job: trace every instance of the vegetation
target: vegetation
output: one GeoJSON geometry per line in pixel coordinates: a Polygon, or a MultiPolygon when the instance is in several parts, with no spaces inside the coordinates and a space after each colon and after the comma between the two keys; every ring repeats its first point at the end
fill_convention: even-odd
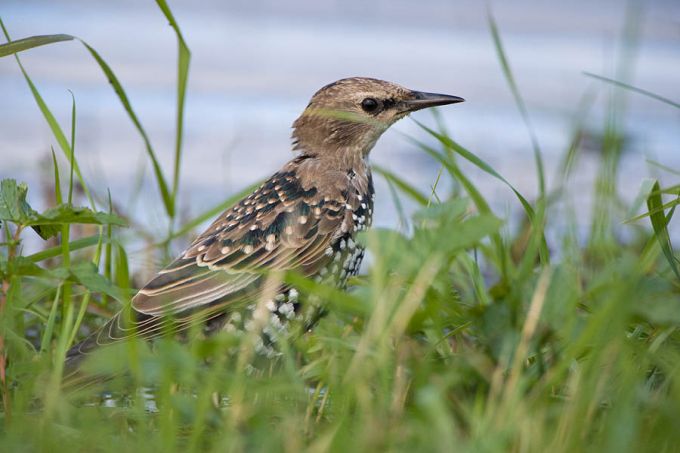
{"type": "MultiPolygon", "coordinates": [[[[0,185],[0,391],[2,402],[0,442],[3,451],[71,449],[79,451],[387,451],[678,451],[680,447],[680,272],[667,228],[680,198],[680,184],[662,188],[657,180],[644,180],[637,200],[626,206],[617,196],[617,170],[621,156],[620,97],[632,89],[636,95],[651,95],[677,108],[679,104],[618,81],[603,133],[599,180],[592,192],[594,211],[587,214],[578,203],[568,215],[556,203],[569,204],[568,186],[584,128],[585,111],[579,110],[573,136],[551,187],[545,179],[538,142],[533,140],[540,185],[539,197],[530,201],[508,184],[519,200],[524,220],[516,232],[499,219],[463,168],[474,164],[493,178],[505,179],[442,129],[421,125],[428,140],[412,141],[441,165],[441,175],[427,194],[386,169],[377,170],[393,187],[396,200],[406,197],[421,205],[404,231],[376,229],[362,237],[373,257],[367,275],[355,279],[352,291],[344,293],[294,275],[284,276],[306,294],[324,298],[329,312],[312,332],[293,335],[281,343],[280,356],[266,360],[254,354],[257,335],[225,331],[207,339],[193,331],[185,342],[169,338],[153,343],[133,342],[102,350],[87,366],[90,371],[119,377],[72,393],[62,389],[63,358],[68,347],[101,324],[134,294],[125,247],[136,231],[124,230],[124,213],[112,213],[110,197],[101,196],[102,188],[88,186],[77,164],[75,101],[69,136],[57,122],[18,58],[19,51],[74,38],[64,34],[11,41],[3,24],[8,43],[0,46],[0,57],[14,55],[63,155],[53,155],[55,207],[39,214],[30,207],[26,186],[7,179],[0,185]],[[21,256],[21,242],[33,230],[43,238],[58,238],[58,243],[30,256],[21,256]],[[74,188],[81,188],[89,207],[74,207],[74,188]],[[577,231],[575,218],[591,218],[586,234],[577,231]],[[449,178],[450,194],[437,189],[449,178]]],[[[190,53],[165,0],[156,0],[178,37],[177,135],[173,179],[168,180],[119,80],[96,50],[82,42],[104,72],[145,143],[168,220],[168,237],[148,245],[163,256],[171,239],[187,235],[233,201],[238,195],[176,229],[184,100],[190,53]]],[[[527,110],[517,88],[493,18],[489,21],[502,69],[531,132],[527,110]]]]}

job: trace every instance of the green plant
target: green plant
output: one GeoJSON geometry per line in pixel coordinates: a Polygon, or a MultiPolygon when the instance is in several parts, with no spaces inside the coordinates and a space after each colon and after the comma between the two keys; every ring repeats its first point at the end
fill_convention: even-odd
{"type": "MultiPolygon", "coordinates": [[[[578,144],[593,97],[587,92],[577,110],[572,143],[566,149],[553,187],[545,180],[539,142],[532,137],[539,182],[538,199],[528,200],[494,169],[442,129],[421,124],[425,139],[410,138],[415,148],[429,154],[442,168],[429,194],[387,169],[378,169],[392,187],[396,202],[406,196],[420,207],[410,219],[402,212],[402,230],[378,229],[363,236],[373,259],[367,275],[355,279],[353,291],[345,293],[293,274],[283,276],[306,294],[326,300],[328,312],[314,331],[293,335],[281,342],[279,356],[271,360],[255,356],[256,335],[225,331],[207,339],[194,330],[183,343],[167,337],[152,346],[137,341],[101,350],[87,366],[89,370],[119,376],[73,395],[63,393],[59,384],[64,353],[76,338],[93,330],[131,294],[125,235],[117,228],[127,223],[86,182],[78,166],[75,150],[75,100],[69,141],[25,70],[20,68],[64,155],[69,169],[68,194],[64,197],[57,156],[53,156],[55,207],[37,214],[27,202],[27,187],[7,179],[0,185],[0,215],[3,237],[0,247],[0,373],[3,402],[0,443],[6,451],[47,449],[204,451],[247,450],[324,451],[452,451],[678,451],[677,421],[680,416],[680,275],[668,228],[680,197],[679,184],[663,188],[657,180],[643,180],[637,200],[625,207],[594,212],[587,238],[579,236],[569,215],[554,208],[556,202],[568,200],[569,177],[580,152],[578,144]],[[519,202],[525,222],[514,232],[490,209],[490,204],[465,170],[469,164],[506,183],[519,202]],[[30,227],[43,238],[58,236],[61,243],[29,256],[21,256],[20,240],[30,227]],[[90,208],[73,207],[73,185],[82,185],[90,208]],[[652,228],[636,228],[631,240],[621,241],[616,233],[648,219],[652,228]],[[94,224],[93,234],[75,238],[71,234],[74,224],[94,224]],[[545,231],[557,227],[556,241],[547,242],[545,231]],[[444,194],[438,187],[447,178],[453,190],[444,194]],[[647,212],[636,215],[646,202],[647,212]]],[[[183,103],[189,53],[177,24],[164,1],[157,2],[172,25],[179,43],[177,132],[172,189],[166,181],[139,119],[115,74],[96,51],[84,43],[110,81],[145,143],[170,225],[167,236],[149,245],[162,255],[171,240],[185,235],[242,196],[238,194],[177,229],[173,227],[180,170],[183,103]]],[[[607,121],[597,202],[617,206],[616,183],[619,155],[614,138],[621,133],[615,101],[607,121]]],[[[503,71],[531,134],[535,137],[496,24],[490,16],[490,29],[503,71]]],[[[69,35],[29,38],[0,45],[0,57],[70,38],[69,35]]],[[[648,91],[600,77],[625,89],[647,95],[648,91]]]]}

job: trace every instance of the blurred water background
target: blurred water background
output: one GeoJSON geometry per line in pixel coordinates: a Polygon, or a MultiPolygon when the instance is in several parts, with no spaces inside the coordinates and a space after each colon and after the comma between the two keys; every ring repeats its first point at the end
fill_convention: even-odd
{"type": "MultiPolygon", "coordinates": [[[[180,205],[185,219],[197,214],[239,189],[271,174],[290,158],[290,126],[315,91],[325,84],[346,76],[369,76],[390,80],[415,89],[460,95],[468,102],[440,110],[448,130],[454,138],[488,162],[529,198],[538,192],[530,138],[500,68],[487,22],[487,4],[474,0],[407,0],[261,1],[171,0],[170,4],[192,52],[187,100],[180,205]]],[[[575,120],[583,118],[590,132],[571,182],[571,206],[584,216],[589,210],[599,159],[597,141],[605,125],[606,109],[614,88],[582,75],[587,71],[623,80],[674,100],[680,100],[680,3],[676,0],[637,2],[617,0],[559,2],[555,1],[517,0],[490,3],[544,156],[549,187],[553,184],[556,165],[570,142],[575,120]],[[578,113],[580,100],[589,89],[597,98],[585,116],[578,113]]],[[[170,177],[174,136],[176,66],[176,37],[153,1],[0,0],[0,16],[14,39],[41,34],[64,33],[76,35],[96,48],[119,76],[170,177]]],[[[114,202],[132,212],[153,230],[166,231],[163,209],[140,138],[98,66],[80,43],[66,42],[21,53],[24,64],[63,127],[68,131],[72,90],[77,102],[77,153],[87,182],[103,196],[109,188],[114,202]],[[140,192],[135,189],[137,172],[143,167],[148,175],[140,192]]],[[[0,63],[0,178],[12,177],[28,183],[30,202],[39,207],[49,203],[40,196],[41,180],[51,184],[50,147],[58,148],[13,58],[1,58],[0,63]]],[[[620,120],[626,131],[619,189],[624,200],[634,199],[643,177],[655,176],[670,185],[672,176],[648,163],[650,159],[680,170],[680,110],[636,94],[627,94],[620,120]]],[[[427,141],[426,134],[407,118],[385,134],[372,153],[372,161],[392,170],[426,192],[436,178],[438,166],[403,137],[403,132],[427,141]]],[[[468,165],[464,166],[502,214],[521,211],[511,191],[491,177],[468,165]]],[[[385,183],[379,177],[375,224],[395,226],[398,217],[385,183]]],[[[431,113],[418,112],[416,118],[434,125],[431,113]]]]}

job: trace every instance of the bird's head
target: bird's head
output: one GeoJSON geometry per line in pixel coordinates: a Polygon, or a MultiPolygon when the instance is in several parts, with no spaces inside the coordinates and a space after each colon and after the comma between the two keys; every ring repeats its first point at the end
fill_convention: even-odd
{"type": "Polygon", "coordinates": [[[368,154],[381,134],[395,122],[413,112],[425,108],[461,102],[462,98],[455,96],[414,91],[390,82],[369,78],[355,77],[340,80],[325,86],[315,93],[304,112],[294,123],[292,136],[295,149],[305,154],[319,156],[326,155],[351,154],[364,157],[368,154]]]}

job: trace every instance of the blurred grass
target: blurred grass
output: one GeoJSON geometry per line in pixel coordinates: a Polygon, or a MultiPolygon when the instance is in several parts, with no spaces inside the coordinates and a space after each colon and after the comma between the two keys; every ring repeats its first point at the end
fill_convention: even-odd
{"type": "MultiPolygon", "coordinates": [[[[101,350],[86,367],[91,371],[119,377],[70,395],[59,387],[65,349],[98,326],[129,297],[133,283],[127,249],[131,235],[142,237],[151,253],[164,257],[169,241],[191,236],[194,229],[234,202],[236,195],[174,229],[176,196],[179,185],[183,113],[189,55],[179,27],[165,1],[157,2],[178,37],[178,95],[174,171],[171,189],[116,75],[93,48],[87,48],[108,77],[146,145],[166,209],[169,228],[166,238],[154,238],[133,226],[126,234],[119,227],[127,217],[113,208],[114,193],[105,198],[80,174],[75,151],[76,110],[73,102],[70,143],[23,67],[23,74],[67,161],[68,180],[54,157],[53,190],[57,207],[39,214],[30,207],[27,187],[6,179],[0,189],[0,379],[3,407],[0,417],[1,451],[67,450],[90,451],[565,451],[680,451],[680,284],[676,253],[667,230],[680,196],[679,184],[664,187],[655,179],[641,181],[640,197],[627,207],[616,197],[621,101],[612,102],[603,145],[601,179],[596,190],[599,203],[617,207],[594,212],[587,238],[576,232],[575,220],[556,206],[567,199],[571,175],[594,95],[590,90],[576,107],[573,139],[565,150],[551,191],[542,175],[539,199],[530,201],[493,169],[444,130],[421,125],[426,139],[410,139],[415,147],[433,157],[443,168],[428,192],[386,169],[377,169],[392,189],[398,207],[405,196],[420,207],[404,224],[399,230],[378,229],[361,236],[373,259],[367,275],[355,278],[348,293],[292,275],[283,276],[307,298],[322,298],[328,313],[312,332],[299,332],[281,340],[280,356],[268,360],[254,354],[258,335],[224,331],[208,339],[193,331],[187,341],[132,342],[101,350]],[[517,197],[526,221],[513,232],[491,209],[475,181],[466,176],[461,158],[507,184],[517,197]],[[29,228],[60,241],[31,256],[21,256],[21,242],[29,228]],[[89,208],[74,207],[74,184],[87,194],[89,208]],[[559,232],[550,244],[545,239],[546,228],[559,232]],[[76,234],[83,223],[95,224],[94,230],[76,234]],[[635,228],[632,238],[623,241],[621,231],[635,228]]],[[[495,21],[488,16],[499,62],[531,133],[538,175],[544,174],[540,151],[495,21]]],[[[63,35],[29,38],[0,46],[0,57],[67,38],[63,35]]],[[[624,82],[602,78],[623,89],[658,97],[624,82]]],[[[578,207],[575,216],[587,215],[578,207]]]]}

